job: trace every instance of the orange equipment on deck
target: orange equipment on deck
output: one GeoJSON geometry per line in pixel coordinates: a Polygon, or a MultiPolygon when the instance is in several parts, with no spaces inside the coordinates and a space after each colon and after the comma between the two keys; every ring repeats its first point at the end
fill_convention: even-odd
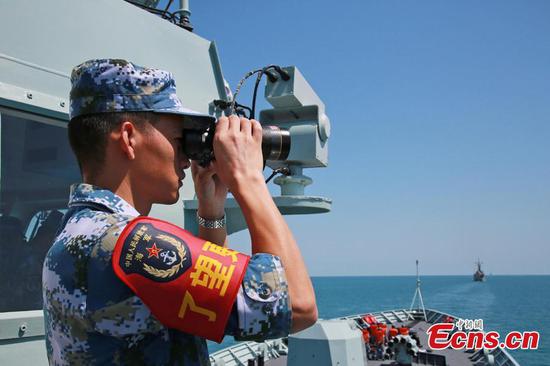
{"type": "Polygon", "coordinates": [[[409,328],[405,327],[400,327],[398,328],[399,334],[404,335],[409,335],[409,328]]]}

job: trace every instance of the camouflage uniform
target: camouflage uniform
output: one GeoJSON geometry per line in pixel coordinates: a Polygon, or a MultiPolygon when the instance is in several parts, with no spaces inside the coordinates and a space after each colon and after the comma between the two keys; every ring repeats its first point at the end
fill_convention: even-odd
{"type": "MultiPolygon", "coordinates": [[[[43,273],[43,298],[47,353],[50,365],[98,365],[105,364],[128,365],[209,365],[207,346],[204,339],[166,327],[158,321],[148,308],[114,273],[111,260],[116,241],[126,225],[139,214],[135,208],[111,191],[87,184],[79,184],[71,187],[68,211],[44,262],[43,273]]],[[[175,84],[171,74],[161,70],[143,68],[123,60],[92,60],[74,68],[71,78],[73,87],[71,91],[71,118],[84,114],[108,112],[143,111],[178,114],[185,118],[193,118],[188,123],[212,122],[213,117],[184,109],[175,93],[175,84]]],[[[237,340],[259,340],[286,336],[290,330],[291,312],[284,270],[278,257],[267,254],[256,254],[251,258],[225,329],[225,334],[234,336],[237,340]]]]}
{"type": "MultiPolygon", "coordinates": [[[[59,365],[90,364],[143,365],[208,365],[208,353],[205,340],[182,332],[164,327],[133,292],[115,276],[111,264],[111,256],[118,236],[130,220],[139,215],[135,208],[110,191],[86,184],[73,185],[67,214],[62,226],[45,260],[43,272],[43,288],[47,351],[50,364],[59,365]]],[[[256,254],[251,259],[225,332],[239,340],[284,337],[289,332],[291,315],[284,271],[278,257],[266,254],[256,254]]]]}

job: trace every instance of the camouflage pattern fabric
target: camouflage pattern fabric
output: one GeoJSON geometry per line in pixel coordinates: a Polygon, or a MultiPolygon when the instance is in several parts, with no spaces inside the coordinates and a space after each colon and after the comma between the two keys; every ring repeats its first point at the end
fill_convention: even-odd
{"type": "MultiPolygon", "coordinates": [[[[139,214],[132,206],[110,191],[86,184],[72,186],[69,208],[53,244],[46,257],[43,269],[43,295],[47,353],[50,365],[209,365],[208,350],[204,339],[163,326],[136,295],[114,275],[111,264],[111,255],[118,237],[127,223],[139,214]]],[[[278,257],[266,254],[257,254],[252,257],[224,333],[243,340],[253,339],[258,340],[286,336],[290,330],[291,312],[284,270],[278,257]]]]}
{"type": "Polygon", "coordinates": [[[142,67],[121,59],[93,59],[76,66],[71,72],[70,113],[70,119],[83,115],[111,112],[135,112],[146,111],[169,114],[176,114],[192,118],[193,121],[202,121],[206,123],[211,123],[215,121],[214,117],[184,108],[176,93],[175,79],[171,73],[159,69],[142,67]]]}

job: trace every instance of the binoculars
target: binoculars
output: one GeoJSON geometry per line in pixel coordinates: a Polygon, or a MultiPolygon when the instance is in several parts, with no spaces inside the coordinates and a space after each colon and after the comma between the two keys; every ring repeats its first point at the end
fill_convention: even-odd
{"type": "MultiPolygon", "coordinates": [[[[216,126],[213,122],[207,129],[185,129],[183,135],[183,151],[189,159],[198,161],[201,166],[206,166],[215,158],[213,150],[213,142],[216,126]]],[[[287,159],[289,155],[291,143],[291,139],[289,131],[275,126],[264,126],[262,136],[262,151],[264,160],[277,161],[283,161],[287,159]]]]}

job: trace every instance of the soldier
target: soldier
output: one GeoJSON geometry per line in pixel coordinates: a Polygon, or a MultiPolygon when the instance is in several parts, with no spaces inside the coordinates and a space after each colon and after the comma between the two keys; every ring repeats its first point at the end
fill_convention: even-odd
{"type": "Polygon", "coordinates": [[[261,126],[257,121],[231,116],[218,119],[213,146],[216,158],[206,169],[190,162],[182,151],[182,130],[188,123],[212,123],[214,118],[183,108],[175,92],[175,83],[171,74],[165,71],[141,67],[124,60],[103,59],[88,61],[74,68],[71,77],[71,108],[68,132],[71,145],[80,167],[84,183],[72,185],[68,210],[43,266],[43,291],[47,354],[51,365],[87,364],[146,365],[208,365],[209,361],[205,337],[220,342],[224,335],[231,335],[240,340],[259,340],[281,337],[309,326],[316,321],[317,311],[312,284],[292,234],[271,198],[262,175],[261,126]],[[198,202],[199,238],[170,223],[148,217],[152,203],[170,204],[177,203],[185,169],[191,167],[198,202]],[[242,210],[250,231],[253,254],[251,258],[226,247],[224,205],[228,189],[232,192],[242,210]]]}

